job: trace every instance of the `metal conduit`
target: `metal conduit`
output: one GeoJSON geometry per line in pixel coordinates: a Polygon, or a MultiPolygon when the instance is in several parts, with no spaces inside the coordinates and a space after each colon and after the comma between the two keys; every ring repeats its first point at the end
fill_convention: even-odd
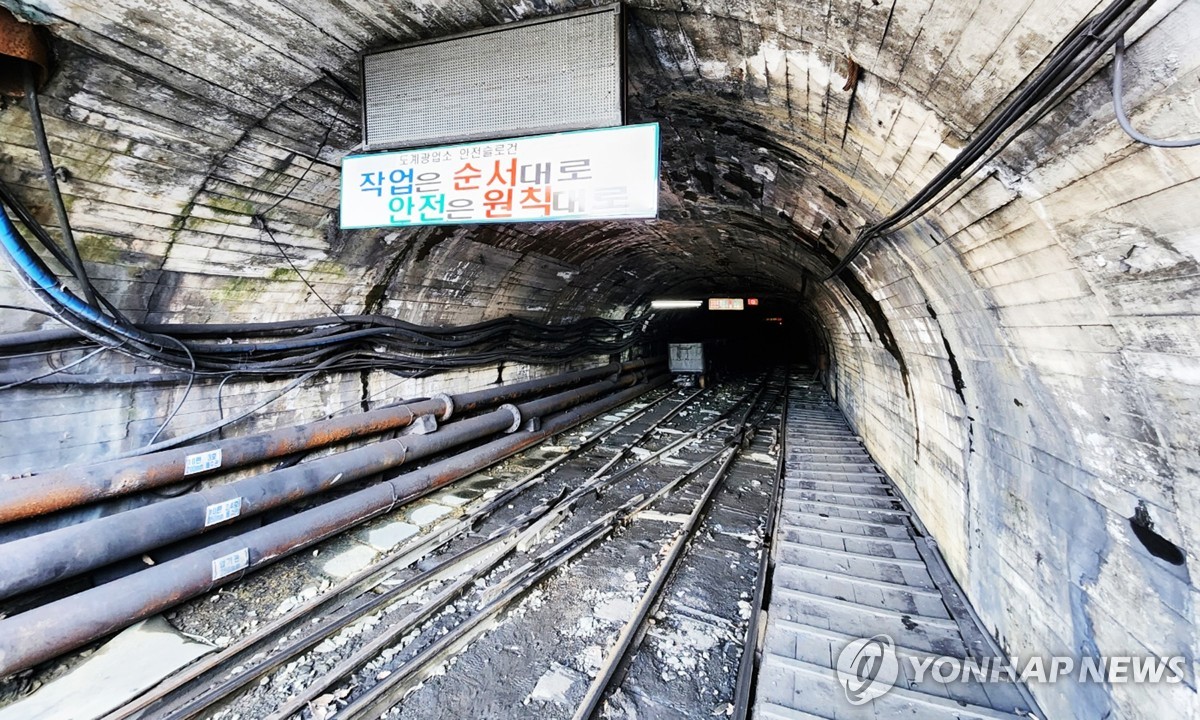
{"type": "Polygon", "coordinates": [[[516,431],[524,420],[559,411],[606,393],[628,387],[641,379],[640,371],[576,388],[519,406],[506,405],[482,415],[450,423],[433,432],[384,441],[158,502],[150,505],[19,539],[0,545],[0,598],[16,595],[176,541],[334,488],[498,433],[516,431]]]}
{"type": "Polygon", "coordinates": [[[238,579],[266,565],[494,463],[533,444],[630,401],[668,382],[668,376],[661,375],[644,383],[546,418],[539,430],[515,432],[448,459],[364,489],[200,550],[0,621],[0,678],[60,655],[219,586],[238,579]]]}
{"type": "Polygon", "coordinates": [[[660,357],[622,363],[616,363],[524,382],[455,395],[439,395],[429,400],[383,408],[347,417],[330,419],[253,435],[170,449],[146,455],[102,462],[83,467],[68,467],[28,477],[10,479],[0,486],[0,523],[24,519],[103,499],[158,487],[308,450],[343,441],[407,427],[421,416],[435,416],[444,421],[451,416],[529,397],[545,391],[578,385],[590,380],[640,369],[661,361],[660,357]],[[219,452],[219,468],[188,472],[188,459],[219,452]]]}

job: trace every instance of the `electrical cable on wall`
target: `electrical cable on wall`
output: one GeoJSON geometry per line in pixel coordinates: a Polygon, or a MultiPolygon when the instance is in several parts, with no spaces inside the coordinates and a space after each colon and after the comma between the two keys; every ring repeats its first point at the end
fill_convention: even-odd
{"type": "Polygon", "coordinates": [[[51,376],[80,365],[103,353],[110,351],[109,347],[101,347],[63,366],[38,375],[27,378],[23,380],[6,384],[0,385],[0,390],[6,390],[23,385],[51,376]]]}
{"type": "MultiPolygon", "coordinates": [[[[373,369],[412,374],[507,361],[541,364],[566,362],[586,355],[616,354],[639,342],[642,332],[639,318],[625,321],[590,318],[563,325],[550,325],[511,317],[460,327],[426,327],[383,316],[362,315],[234,325],[137,325],[108,315],[74,295],[55,276],[14,227],[0,201],[0,246],[20,281],[45,304],[49,313],[95,344],[156,364],[195,373],[197,377],[221,377],[231,372],[261,376],[285,376],[303,374],[317,368],[333,372],[373,369]]],[[[43,347],[35,337],[22,344],[6,344],[0,358],[43,347]]],[[[53,334],[52,342],[64,342],[61,334],[53,334]]],[[[77,345],[82,338],[72,337],[64,340],[77,345]]]]}
{"type": "Polygon", "coordinates": [[[1115,112],[1118,123],[1125,132],[1137,142],[1151,146],[1163,148],[1183,148],[1200,146],[1200,137],[1188,139],[1167,140],[1151,138],[1134,129],[1124,109],[1123,84],[1123,74],[1125,54],[1125,45],[1123,36],[1117,39],[1114,49],[1113,87],[1113,99],[1115,112]]]}
{"type": "Polygon", "coordinates": [[[25,95],[41,161],[44,175],[71,266],[81,287],[85,299],[91,304],[96,304],[96,297],[81,257],[78,251],[68,219],[64,202],[58,185],[56,172],[50,150],[38,99],[37,83],[34,66],[26,62],[24,69],[25,95]]]}
{"type": "MultiPolygon", "coordinates": [[[[26,357],[52,346],[102,347],[162,366],[185,371],[191,385],[199,378],[224,378],[233,373],[261,377],[283,377],[322,372],[381,370],[410,376],[451,369],[507,361],[537,364],[563,363],[587,355],[614,355],[640,342],[642,331],[639,319],[624,321],[590,318],[563,325],[551,325],[510,317],[462,327],[426,327],[379,315],[343,316],[326,303],[333,316],[275,323],[150,325],[133,323],[99,292],[92,302],[73,293],[19,233],[8,215],[9,210],[58,263],[72,271],[83,287],[91,287],[81,266],[62,250],[8,187],[0,183],[0,247],[20,282],[47,307],[45,312],[76,332],[77,336],[57,331],[23,333],[0,346],[0,360],[26,357]]],[[[262,213],[255,219],[270,239],[278,244],[262,213]]],[[[280,246],[280,252],[307,285],[307,281],[280,246]]]]}
{"type": "Polygon", "coordinates": [[[191,365],[187,383],[184,391],[179,401],[171,412],[147,443],[148,446],[153,444],[176,416],[182,408],[195,384],[196,376],[196,366],[195,359],[190,350],[183,342],[169,336],[160,334],[160,336],[178,344],[181,349],[187,354],[191,365]]]}
{"type": "Polygon", "coordinates": [[[254,215],[252,219],[267,236],[295,274],[307,286],[309,290],[332,314],[340,319],[341,315],[327,302],[300,270],[278,241],[268,225],[267,216],[286,200],[291,199],[293,193],[307,177],[312,168],[319,160],[321,152],[325,149],[336,122],[340,119],[347,99],[350,95],[333,74],[323,67],[322,72],[329,78],[343,91],[334,119],[326,128],[316,150],[308,165],[284,195],[280,196],[265,210],[254,215]]]}
{"type": "Polygon", "coordinates": [[[850,249],[822,280],[828,281],[838,276],[873,241],[905,227],[920,218],[963,186],[1016,139],[1046,116],[1085,79],[1090,70],[1110,48],[1115,48],[1129,29],[1153,4],[1156,0],[1114,0],[1105,9],[1077,27],[1062,40],[1044,63],[1044,67],[1002,108],[980,127],[955,158],[909,200],[886,217],[861,229],[850,249]]]}
{"type": "Polygon", "coordinates": [[[311,292],[326,308],[333,315],[341,319],[341,315],[322,297],[287,254],[270,229],[264,215],[253,215],[253,221],[266,235],[292,270],[311,292]]]}

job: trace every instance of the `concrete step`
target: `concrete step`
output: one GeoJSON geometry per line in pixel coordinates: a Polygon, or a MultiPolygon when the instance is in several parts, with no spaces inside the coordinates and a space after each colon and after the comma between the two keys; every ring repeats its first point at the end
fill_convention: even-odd
{"type": "MultiPolygon", "coordinates": [[[[797,543],[839,549],[862,551],[878,546],[872,543],[884,543],[893,545],[893,557],[898,552],[903,552],[902,558],[909,556],[907,552],[898,550],[899,546],[913,548],[914,544],[912,538],[906,535],[879,535],[853,531],[849,532],[819,527],[813,527],[789,523],[780,533],[781,539],[797,543]]],[[[889,526],[901,531],[901,526],[889,526]]]]}
{"type": "Polygon", "coordinates": [[[800,488],[788,486],[784,496],[790,499],[820,501],[827,498],[832,502],[840,502],[869,507],[890,507],[894,509],[902,509],[899,499],[887,493],[887,488],[883,486],[876,488],[885,491],[881,493],[861,492],[848,492],[844,490],[827,490],[800,488]]]}
{"type": "Polygon", "coordinates": [[[903,523],[883,523],[836,517],[828,514],[793,511],[782,513],[781,519],[788,526],[803,529],[813,529],[824,530],[841,534],[883,539],[912,539],[908,529],[903,523]]]}
{"type": "MultiPolygon", "coordinates": [[[[848,702],[834,672],[827,667],[764,652],[758,687],[759,700],[783,707],[803,707],[805,712],[831,720],[852,720],[908,717],[923,720],[1010,720],[1017,716],[1010,712],[994,709],[986,704],[964,703],[939,695],[896,686],[886,694],[864,705],[854,706],[848,702]]],[[[987,704],[986,694],[980,700],[987,704]]]]}
{"type": "Polygon", "coordinates": [[[789,564],[884,582],[930,589],[935,586],[926,568],[908,560],[894,561],[848,553],[837,553],[799,545],[784,546],[777,544],[775,549],[778,565],[789,564]]]}
{"type": "Polygon", "coordinates": [[[783,497],[782,502],[784,509],[816,509],[820,511],[831,509],[848,511],[862,515],[875,516],[881,515],[900,516],[908,516],[908,511],[892,508],[869,507],[852,503],[838,503],[821,500],[811,500],[800,498],[783,497]]]}
{"type": "Polygon", "coordinates": [[[910,517],[892,483],[865,451],[859,439],[820,387],[801,383],[791,387],[781,508],[772,551],[774,560],[763,660],[760,666],[753,717],[780,720],[907,717],[923,719],[1009,718],[1022,704],[1021,689],[1014,683],[959,682],[945,685],[929,679],[917,684],[910,660],[914,657],[967,657],[967,645],[941,589],[934,582],[912,535],[910,517]],[[849,703],[834,671],[838,654],[852,640],[884,633],[896,642],[901,675],[889,693],[861,707],[849,703]]]}
{"type": "Polygon", "coordinates": [[[850,576],[799,570],[790,566],[777,568],[773,587],[775,591],[781,588],[816,595],[823,595],[831,598],[901,614],[931,618],[951,619],[939,593],[901,585],[854,578],[850,576]]]}
{"type": "MultiPolygon", "coordinates": [[[[962,661],[965,657],[965,649],[942,648],[920,649],[907,647],[897,641],[895,648],[900,673],[895,686],[906,690],[1005,713],[1014,712],[1025,706],[1020,694],[1011,683],[981,682],[974,678],[965,682],[958,680],[947,683],[938,682],[926,675],[919,684],[912,664],[915,659],[925,663],[939,657],[952,657],[962,661]]],[[[781,621],[763,651],[785,658],[807,663],[818,668],[827,668],[833,674],[838,656],[846,645],[859,637],[805,625],[781,621]]]]}
{"type": "Polygon", "coordinates": [[[811,503],[801,504],[805,501],[794,501],[791,508],[782,508],[787,512],[835,519],[841,522],[854,522],[865,525],[894,525],[907,528],[907,520],[905,516],[897,515],[875,515],[863,516],[853,510],[848,510],[811,503]]]}
{"type": "Polygon", "coordinates": [[[851,480],[814,480],[794,478],[787,483],[789,488],[799,490],[842,492],[852,491],[862,494],[869,494],[880,497],[895,497],[891,492],[890,487],[883,483],[862,481],[858,482],[851,480]]]}
{"type": "Polygon", "coordinates": [[[895,590],[909,594],[941,599],[942,595],[937,588],[926,585],[916,585],[904,583],[898,583],[852,575],[827,569],[819,569],[808,566],[790,564],[784,567],[780,567],[775,570],[787,587],[800,587],[797,585],[787,584],[787,577],[810,576],[826,583],[823,587],[834,587],[834,583],[842,582],[887,590],[895,590]]]}

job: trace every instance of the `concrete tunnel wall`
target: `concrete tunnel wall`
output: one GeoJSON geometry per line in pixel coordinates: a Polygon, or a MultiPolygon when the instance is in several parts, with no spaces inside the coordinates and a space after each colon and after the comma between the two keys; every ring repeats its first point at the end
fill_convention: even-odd
{"type": "MultiPolygon", "coordinates": [[[[459,324],[511,314],[552,321],[636,315],[656,295],[717,292],[773,294],[801,305],[819,324],[830,354],[829,388],[875,457],[910,498],[987,626],[1011,654],[1184,654],[1192,667],[1185,685],[1035,685],[1032,689],[1051,717],[1167,717],[1197,714],[1197,589],[1189,571],[1200,544],[1197,432],[1200,373],[1196,290],[1200,149],[1160,150],[1133,143],[1113,122],[1108,65],[934,214],[870,248],[839,281],[817,282],[862,224],[886,214],[927,182],[1096,2],[955,3],[932,0],[629,2],[630,120],[663,123],[662,217],[654,222],[341,232],[336,227],[338,160],[358,143],[358,102],[329,77],[355,85],[355,54],[362,49],[586,6],[589,2],[470,2],[365,4],[343,0],[256,3],[116,0],[104,3],[0,0],[0,5],[50,28],[60,63],[43,103],[77,234],[98,288],[137,320],[179,322],[275,320],[328,314],[252,217],[264,213],[276,240],[324,300],[340,312],[382,312],[416,322],[459,324]],[[1157,558],[1130,528],[1134,514],[1148,515],[1159,537],[1183,550],[1182,566],[1157,558]]],[[[139,446],[178,397],[179,387],[10,390],[0,430],[16,472],[139,446]]],[[[1200,2],[1163,0],[1133,29],[1127,90],[1133,122],[1154,136],[1200,134],[1200,2]]],[[[0,174],[51,225],[25,111],[0,109],[0,174]]],[[[260,427],[304,419],[379,389],[387,378],[332,377],[256,420],[260,427]]],[[[212,419],[213,388],[200,389],[175,430],[212,419]]],[[[0,328],[8,332],[53,325],[40,316],[5,310],[0,328]]],[[[30,303],[7,270],[0,274],[0,303],[30,303]]],[[[247,405],[267,388],[230,382],[247,405]]]]}

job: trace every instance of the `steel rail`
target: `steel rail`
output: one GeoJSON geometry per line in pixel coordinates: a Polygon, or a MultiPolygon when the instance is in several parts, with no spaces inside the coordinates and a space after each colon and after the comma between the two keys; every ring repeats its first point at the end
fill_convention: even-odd
{"type": "Polygon", "coordinates": [[[743,642],[742,656],[740,660],[733,699],[733,713],[731,717],[737,720],[746,720],[749,716],[750,704],[753,700],[755,672],[761,651],[762,632],[760,626],[760,618],[768,600],[766,590],[769,574],[774,570],[774,537],[782,506],[781,499],[784,487],[784,471],[787,449],[786,432],[789,401],[788,396],[790,377],[790,372],[784,376],[782,402],[776,442],[778,455],[775,472],[775,483],[771,492],[751,607],[743,642]]]}
{"type": "MultiPolygon", "coordinates": [[[[390,622],[384,630],[320,677],[314,679],[297,694],[293,695],[280,707],[275,710],[269,718],[287,718],[299,712],[332,685],[354,672],[447,605],[455,601],[465,591],[494,570],[498,565],[523,543],[527,543],[541,528],[537,515],[525,516],[525,526],[519,531],[515,528],[506,529],[484,542],[488,549],[495,547],[496,551],[489,554],[490,562],[476,566],[421,606],[397,621],[390,622]]],[[[419,582],[413,582],[408,589],[412,591],[433,581],[422,578],[419,582]]],[[[452,559],[445,562],[443,573],[461,563],[452,559]]],[[[474,555],[478,552],[474,548],[467,552],[474,555]]],[[[196,717],[192,714],[181,717],[196,717]]],[[[205,708],[197,708],[202,712],[205,708]]]]}
{"type": "MultiPolygon", "coordinates": [[[[621,452],[586,479],[567,498],[576,498],[627,477],[641,468],[665,456],[669,456],[689,443],[694,439],[707,434],[716,428],[728,422],[729,417],[740,403],[748,401],[755,402],[762,389],[756,389],[747,394],[709,424],[685,433],[675,441],[611,475],[605,475],[617,462],[627,455],[628,451],[621,452]]],[[[682,410],[682,403],[672,413],[682,410]]],[[[702,390],[695,393],[692,397],[701,394],[702,390]]],[[[643,435],[648,435],[649,431],[643,435]]]]}
{"type": "MultiPolygon", "coordinates": [[[[485,593],[483,606],[451,631],[420,652],[337,714],[337,720],[361,720],[380,716],[432,665],[475,639],[483,625],[551,573],[587,550],[651,504],[643,494],[631,498],[619,508],[605,514],[543,551],[508,575],[485,593]]],[[[675,485],[700,471],[723,453],[729,451],[726,447],[693,465],[670,484],[675,485]]],[[[302,708],[303,704],[291,702],[272,715],[267,720],[283,720],[302,708]]],[[[346,676],[342,676],[312,682],[304,695],[317,688],[325,689],[346,676]]],[[[369,661],[369,657],[355,658],[361,662],[369,661]]]]}
{"type": "MultiPolygon", "coordinates": [[[[768,380],[764,379],[755,400],[740,417],[737,434],[727,445],[731,450],[707,484],[703,493],[676,535],[666,549],[666,554],[656,569],[633,614],[623,627],[610,654],[593,680],[573,715],[571,720],[590,720],[616,678],[624,675],[631,658],[630,649],[640,642],[647,617],[661,601],[662,592],[674,572],[687,544],[693,539],[711,505],[712,499],[742,450],[747,447],[758,431],[760,422],[750,423],[749,418],[762,402],[768,380]]],[[[764,414],[779,402],[780,397],[771,397],[763,406],[764,414]]]]}
{"type": "MultiPolygon", "coordinates": [[[[468,585],[461,585],[449,594],[440,594],[427,608],[412,614],[390,627],[352,658],[334,668],[321,679],[311,683],[276,714],[285,717],[303,708],[305,704],[321,694],[324,689],[372,658],[394,639],[403,635],[438,608],[452,601],[468,585]]],[[[221,699],[270,670],[256,665],[222,687],[193,700],[179,712],[166,712],[162,716],[177,720],[197,717],[221,699]]],[[[492,542],[496,535],[518,529],[543,528],[557,517],[561,520],[563,507],[573,507],[579,492],[568,496],[556,498],[554,506],[542,505],[520,516],[483,542],[492,542]]],[[[354,616],[337,620],[338,627],[313,632],[322,636],[310,641],[297,642],[286,657],[266,660],[273,667],[286,662],[342,627],[346,626],[382,603],[372,600],[369,607],[361,609],[354,616]]],[[[625,448],[634,447],[700,395],[703,391],[687,396],[632,440],[625,444],[625,448]]],[[[506,505],[515,495],[513,488],[494,498],[488,505],[498,507],[506,505]]],[[[421,576],[405,582],[405,591],[411,591],[431,581],[421,576]]],[[[492,566],[498,564],[504,556],[498,556],[492,566]]],[[[430,572],[437,572],[443,566],[440,564],[430,572]]],[[[386,595],[390,598],[396,594],[389,590],[386,595]]],[[[649,411],[649,407],[639,412],[639,416],[649,411]]],[[[558,458],[555,462],[564,461],[566,456],[558,458]]],[[[325,628],[327,623],[322,623],[319,628],[325,628]]]]}
{"type": "MultiPolygon", "coordinates": [[[[256,679],[306,652],[367,614],[399,602],[421,588],[441,580],[454,580],[451,584],[417,609],[398,621],[389,621],[382,633],[371,640],[354,655],[365,654],[369,660],[412,628],[428,619],[444,605],[451,602],[463,591],[488,573],[515,549],[521,537],[519,529],[509,527],[494,533],[482,542],[455,554],[426,571],[392,588],[369,597],[320,624],[316,631],[288,641],[276,653],[179,707],[161,713],[158,717],[176,719],[200,717],[217,703],[256,679]],[[475,562],[482,556],[492,562],[475,562]]],[[[321,685],[310,685],[301,692],[300,699],[291,701],[296,708],[286,714],[297,712],[321,693],[313,691],[321,685]]],[[[330,673],[353,672],[358,666],[351,667],[344,661],[333,668],[330,673]]]]}
{"type": "MultiPolygon", "coordinates": [[[[483,607],[454,629],[423,650],[337,714],[337,720],[360,720],[377,717],[396,702],[429,666],[474,640],[483,625],[544,578],[649,507],[724,454],[729,456],[715,475],[721,478],[744,439],[746,419],[759,400],[764,386],[760,385],[749,408],[742,416],[735,434],[719,449],[695,463],[649,496],[639,494],[628,500],[619,508],[602,516],[517,568],[483,594],[483,607]]],[[[343,678],[345,674],[310,684],[302,697],[310,699],[343,678]]],[[[268,720],[282,720],[294,714],[305,705],[297,698],[271,716],[268,720]]],[[[565,497],[550,514],[560,511],[561,506],[575,501],[565,497]]],[[[713,492],[708,491],[701,504],[706,507],[713,492]]],[[[358,657],[359,664],[369,661],[370,657],[358,657]]]]}
{"type": "MultiPolygon", "coordinates": [[[[603,522],[596,527],[588,527],[566,538],[552,548],[555,553],[546,557],[535,569],[506,584],[504,592],[491,600],[457,627],[421,651],[412,659],[339,712],[335,717],[339,720],[364,720],[378,717],[399,699],[420,673],[425,672],[435,663],[459,650],[478,636],[484,623],[491,621],[501,611],[544,578],[612,532],[617,526],[617,513],[613,512],[603,518],[603,522]]],[[[281,720],[289,716],[277,712],[267,720],[281,720]]]]}
{"type": "Polygon", "coordinates": [[[580,704],[573,715],[573,720],[588,720],[592,716],[618,669],[619,663],[626,655],[635,634],[641,627],[651,607],[657,600],[687,542],[691,540],[710,501],[738,454],[738,446],[732,445],[727,451],[725,459],[709,481],[701,497],[667,549],[667,553],[656,569],[649,585],[636,606],[633,615],[623,627],[602,669],[593,680],[580,704]]]}
{"type": "MultiPolygon", "coordinates": [[[[106,716],[103,720],[123,720],[183,690],[207,675],[220,675],[223,668],[247,664],[247,659],[258,654],[263,646],[291,632],[300,621],[304,636],[290,640],[286,648],[268,651],[268,656],[254,662],[241,673],[169,706],[155,708],[156,715],[175,718],[193,717],[255,680],[368,613],[375,604],[371,599],[352,598],[335,611],[336,617],[314,626],[307,621],[310,615],[356,591],[362,593],[378,584],[390,572],[412,564],[445,546],[507,504],[518,495],[544,479],[550,470],[581,455],[609,435],[641,419],[673,394],[668,392],[623,419],[604,428],[567,452],[546,462],[518,479],[515,483],[463,517],[446,523],[399,557],[387,558],[352,576],[324,595],[300,606],[254,635],[235,644],[167,680],[148,693],[106,716]]],[[[651,424],[652,428],[661,425],[680,408],[682,403],[651,424]]]]}
{"type": "Polygon", "coordinates": [[[196,595],[201,594],[403,504],[592,417],[619,406],[667,382],[661,377],[549,417],[540,430],[517,432],[419,470],[379,483],[262,527],[99,586],[0,620],[0,678],[92,641],[196,595]]]}

